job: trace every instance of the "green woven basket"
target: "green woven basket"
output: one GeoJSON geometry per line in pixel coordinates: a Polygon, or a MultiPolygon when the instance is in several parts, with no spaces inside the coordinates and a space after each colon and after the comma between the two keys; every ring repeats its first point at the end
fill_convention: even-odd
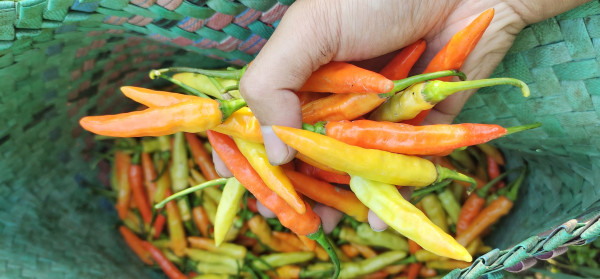
{"type": "MultiPolygon", "coordinates": [[[[148,70],[172,65],[210,68],[245,64],[253,58],[272,33],[279,20],[293,0],[236,0],[23,0],[19,1],[0,1],[0,196],[0,278],[162,278],[157,272],[144,266],[126,246],[114,227],[117,217],[109,202],[92,191],[106,165],[92,168],[95,148],[93,138],[77,125],[81,116],[116,112],[132,105],[118,93],[121,85],[159,86],[147,78],[148,70]]],[[[530,85],[533,95],[525,101],[508,86],[481,90],[471,98],[457,121],[496,123],[509,126],[537,122],[543,122],[542,128],[495,141],[506,153],[510,166],[527,163],[532,171],[512,213],[503,219],[489,241],[498,249],[476,260],[471,268],[452,272],[447,278],[496,278],[502,274],[496,271],[563,245],[584,244],[600,234],[599,210],[600,188],[595,185],[600,179],[600,4],[594,1],[576,9],[523,30],[512,48],[494,75],[520,78],[530,85]]]]}

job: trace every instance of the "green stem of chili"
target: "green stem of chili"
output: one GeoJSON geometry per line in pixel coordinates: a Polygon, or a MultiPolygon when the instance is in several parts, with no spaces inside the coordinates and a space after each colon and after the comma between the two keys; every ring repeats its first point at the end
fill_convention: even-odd
{"type": "Polygon", "coordinates": [[[441,181],[422,188],[414,191],[413,192],[411,196],[412,202],[414,204],[418,203],[424,196],[428,194],[439,190],[444,188],[452,182],[450,178],[445,180],[441,181]]]}
{"type": "Polygon", "coordinates": [[[509,174],[518,170],[521,170],[525,168],[521,167],[519,168],[515,168],[507,171],[501,174],[495,178],[491,180],[485,185],[479,189],[478,188],[475,192],[479,197],[484,198],[486,197],[489,190],[500,181],[506,177],[509,174]]]}
{"type": "Polygon", "coordinates": [[[222,119],[223,121],[227,119],[230,115],[239,109],[245,106],[246,106],[246,101],[242,99],[234,99],[230,100],[220,100],[219,103],[219,107],[222,113],[222,119]]]}
{"type": "Polygon", "coordinates": [[[392,90],[387,93],[379,94],[380,97],[384,98],[393,96],[396,93],[407,88],[412,85],[417,83],[426,81],[438,78],[450,76],[458,76],[460,80],[466,80],[466,75],[460,71],[454,70],[444,70],[446,71],[441,71],[416,75],[403,79],[394,81],[394,86],[392,90]]]}
{"type": "Polygon", "coordinates": [[[323,230],[321,225],[319,225],[319,229],[315,232],[307,235],[308,238],[314,240],[325,249],[331,260],[334,266],[334,272],[331,278],[338,278],[340,271],[340,262],[338,257],[333,248],[332,244],[328,240],[323,230]]]}
{"type": "Polygon", "coordinates": [[[521,185],[522,185],[527,172],[527,168],[523,167],[521,172],[518,178],[500,191],[499,190],[499,194],[502,195],[506,196],[509,200],[514,201],[517,199],[518,192],[521,185]]]}
{"type": "Polygon", "coordinates": [[[474,188],[476,184],[476,181],[472,178],[456,171],[445,168],[439,165],[435,165],[438,173],[438,177],[436,181],[436,183],[440,182],[446,179],[451,179],[459,181],[470,183],[474,188]]]}
{"type": "MultiPolygon", "coordinates": [[[[177,67],[165,68],[152,71],[159,75],[163,73],[170,72],[187,72],[205,75],[211,77],[216,77],[220,78],[229,79],[240,80],[247,67],[247,66],[240,69],[235,69],[229,68],[226,70],[213,70],[203,69],[184,67],[177,67]]],[[[153,78],[152,73],[151,74],[151,78],[153,78]]]]}
{"type": "Polygon", "coordinates": [[[302,129],[320,134],[325,135],[326,135],[326,130],[325,125],[328,123],[324,121],[319,121],[313,125],[305,123],[302,123],[302,129]]]}
{"type": "Polygon", "coordinates": [[[154,206],[157,210],[165,206],[168,202],[176,199],[186,195],[205,188],[214,186],[219,185],[223,185],[229,180],[225,178],[220,178],[218,179],[210,180],[195,186],[186,189],[178,192],[168,197],[164,200],[154,206]]]}
{"type": "Polygon", "coordinates": [[[534,123],[525,125],[515,126],[506,128],[507,132],[504,136],[519,132],[523,131],[540,127],[542,124],[538,122],[534,123]]]}
{"type": "Polygon", "coordinates": [[[151,79],[162,78],[178,86],[179,86],[190,93],[196,96],[204,98],[209,98],[213,97],[218,99],[222,99],[222,97],[214,94],[210,94],[210,96],[202,92],[198,91],[198,90],[183,83],[163,73],[166,73],[160,70],[152,70],[149,75],[151,79]]]}
{"type": "Polygon", "coordinates": [[[468,81],[454,82],[447,82],[436,80],[428,81],[425,85],[423,92],[426,101],[433,104],[438,103],[453,94],[460,91],[498,85],[513,85],[521,88],[524,97],[528,97],[530,93],[528,86],[521,80],[510,78],[493,78],[491,79],[485,79],[468,81]]]}

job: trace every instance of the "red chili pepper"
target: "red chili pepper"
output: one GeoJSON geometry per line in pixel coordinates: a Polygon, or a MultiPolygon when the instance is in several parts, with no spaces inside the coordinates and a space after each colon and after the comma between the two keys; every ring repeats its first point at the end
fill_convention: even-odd
{"type": "MultiPolygon", "coordinates": [[[[487,166],[487,172],[489,179],[493,179],[499,176],[501,173],[500,167],[496,161],[490,156],[486,156],[487,166]]],[[[504,188],[506,184],[502,181],[500,181],[496,184],[498,188],[504,188]]]]}
{"type": "Polygon", "coordinates": [[[499,149],[489,144],[485,143],[481,144],[479,144],[476,146],[488,156],[492,157],[496,162],[497,164],[502,166],[505,164],[503,156],[499,149]]]}
{"type": "Polygon", "coordinates": [[[154,232],[154,236],[153,234],[154,239],[156,239],[160,237],[167,221],[165,216],[162,214],[158,214],[155,221],[154,222],[153,226],[154,232]]]}
{"type": "Polygon", "coordinates": [[[299,192],[316,201],[334,208],[354,218],[359,222],[363,222],[367,221],[368,209],[356,196],[352,191],[337,188],[330,184],[298,172],[292,170],[284,169],[285,174],[289,177],[294,186],[299,192]]]}
{"type": "Polygon", "coordinates": [[[157,248],[148,242],[144,241],[142,246],[149,251],[152,257],[161,268],[166,275],[171,279],[187,279],[188,277],[181,272],[172,262],[168,260],[164,254],[157,248]]]}
{"type": "Polygon", "coordinates": [[[312,74],[298,91],[337,93],[385,93],[391,90],[394,86],[392,81],[379,74],[356,66],[345,62],[331,62],[322,66],[312,74]]]}
{"type": "Polygon", "coordinates": [[[503,189],[503,191],[499,197],[493,201],[486,207],[474,218],[469,226],[461,233],[457,235],[456,239],[461,245],[466,246],[478,237],[492,224],[493,224],[510,211],[517,197],[518,190],[522,184],[526,173],[524,168],[520,176],[507,187],[503,189]]]}
{"type": "Polygon", "coordinates": [[[135,153],[130,163],[128,179],[131,188],[132,194],[143,221],[145,225],[149,225],[152,220],[152,212],[146,192],[143,185],[144,183],[142,166],[140,164],[140,153],[135,153]]]}
{"type": "MultiPolygon", "coordinates": [[[[477,44],[490,23],[494,15],[494,8],[486,10],[482,13],[466,27],[454,35],[450,40],[436,55],[430,62],[424,72],[426,73],[450,69],[460,69],[468,56],[477,44]]],[[[415,125],[420,125],[429,112],[429,109],[420,113],[412,119],[404,121],[402,122],[405,123],[415,125]]],[[[443,78],[439,80],[450,80],[450,78],[443,78]]]]}
{"type": "Polygon", "coordinates": [[[216,171],[211,157],[204,147],[203,145],[196,135],[189,133],[185,133],[185,136],[192,154],[195,162],[199,167],[206,179],[209,180],[220,178],[216,171]]]}
{"type": "Polygon", "coordinates": [[[323,125],[319,124],[312,126],[307,124],[303,125],[304,129],[323,134],[351,145],[409,155],[434,155],[445,151],[486,142],[516,132],[538,127],[539,124],[526,125],[506,128],[493,124],[476,124],[472,123],[454,124],[444,124],[421,126],[416,126],[400,123],[386,122],[367,120],[356,120],[354,121],[330,121],[323,125]]]}
{"type": "Polygon", "coordinates": [[[143,246],[143,242],[141,239],[125,226],[120,226],[119,231],[128,245],[134,252],[145,264],[149,265],[153,265],[154,263],[151,256],[149,251],[143,246]]]}
{"type": "Polygon", "coordinates": [[[246,203],[248,210],[249,210],[254,213],[257,213],[258,211],[257,204],[257,200],[255,198],[249,197],[248,199],[247,197],[246,203]]]}
{"type": "Polygon", "coordinates": [[[321,169],[305,162],[298,160],[297,165],[297,170],[302,173],[309,176],[318,178],[324,181],[332,183],[345,184],[349,184],[350,180],[350,176],[347,174],[343,174],[335,173],[321,169]]]}

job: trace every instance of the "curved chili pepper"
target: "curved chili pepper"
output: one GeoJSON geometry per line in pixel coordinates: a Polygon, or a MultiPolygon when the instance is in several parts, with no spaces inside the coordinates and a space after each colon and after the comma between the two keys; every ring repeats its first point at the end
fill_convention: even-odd
{"type": "Polygon", "coordinates": [[[273,126],[273,130],[282,141],[306,156],[322,164],[347,173],[351,175],[357,175],[373,180],[397,185],[418,186],[425,186],[437,181],[441,181],[447,178],[457,179],[475,183],[472,179],[463,175],[435,165],[426,159],[372,149],[366,149],[346,144],[332,138],[312,132],[283,126],[273,126]],[[349,158],[348,154],[353,154],[349,158]]]}
{"type": "Polygon", "coordinates": [[[443,124],[420,126],[415,126],[401,123],[383,122],[368,120],[355,120],[353,121],[330,121],[325,124],[321,122],[314,125],[303,124],[303,129],[326,135],[351,145],[409,155],[435,155],[445,151],[486,142],[510,134],[538,127],[542,124],[536,123],[527,125],[504,128],[494,124],[476,124],[472,123],[454,124],[443,124]]]}
{"type": "Polygon", "coordinates": [[[196,164],[200,169],[205,178],[209,180],[220,178],[221,177],[217,174],[211,157],[204,147],[201,142],[195,134],[185,133],[185,137],[189,147],[194,160],[196,164]]]}
{"type": "Polygon", "coordinates": [[[223,160],[226,165],[232,172],[237,179],[263,204],[277,215],[280,222],[285,226],[297,234],[304,235],[316,241],[325,248],[335,266],[334,275],[334,279],[339,274],[339,261],[329,242],[326,238],[320,225],[320,219],[309,205],[305,205],[307,211],[303,214],[299,214],[274,192],[267,187],[245,157],[241,153],[232,139],[225,135],[212,131],[208,131],[207,134],[210,142],[215,150],[223,160]]]}
{"type": "Polygon", "coordinates": [[[217,247],[214,240],[209,238],[197,237],[188,237],[188,241],[191,247],[201,249],[219,254],[225,255],[237,259],[244,259],[247,253],[247,248],[244,246],[231,243],[223,243],[217,247]]]}
{"type": "Polygon", "coordinates": [[[261,128],[260,130],[260,124],[256,118],[252,113],[248,107],[243,107],[236,111],[221,124],[211,129],[212,130],[235,137],[244,139],[245,140],[256,143],[263,143],[261,128]]]}
{"type": "Polygon", "coordinates": [[[440,201],[435,194],[429,194],[424,196],[421,200],[422,205],[424,210],[430,221],[440,228],[443,232],[449,233],[449,230],[447,222],[447,218],[446,213],[443,208],[440,201]]]}
{"type": "Polygon", "coordinates": [[[274,166],[269,163],[266,150],[263,144],[258,143],[254,143],[237,138],[234,138],[234,141],[241,152],[260,177],[269,188],[279,196],[300,215],[307,211],[304,202],[297,193],[288,177],[285,174],[282,167],[278,166],[274,166]]]}
{"type": "Polygon", "coordinates": [[[140,87],[128,86],[124,86],[120,88],[124,95],[134,101],[144,105],[151,108],[154,107],[165,107],[188,101],[191,101],[201,99],[200,97],[164,91],[158,91],[140,87]]]}
{"type": "Polygon", "coordinates": [[[484,206],[486,202],[486,197],[488,192],[491,188],[505,177],[514,170],[510,170],[498,176],[490,181],[482,187],[478,189],[471,193],[464,203],[460,211],[457,223],[456,224],[456,229],[457,235],[462,234],[471,224],[475,218],[479,215],[481,210],[484,206]]]}
{"type": "Polygon", "coordinates": [[[222,197],[219,202],[215,219],[214,234],[214,239],[217,246],[219,246],[224,240],[227,233],[233,224],[235,216],[240,209],[239,205],[246,190],[236,178],[230,178],[224,187],[222,197]]]}
{"type": "Polygon", "coordinates": [[[456,71],[443,71],[439,72],[413,76],[396,81],[393,89],[391,93],[379,94],[334,94],[314,101],[302,106],[302,112],[303,122],[311,124],[321,121],[351,120],[370,112],[388,99],[391,95],[416,83],[444,76],[459,76],[464,77],[464,74],[456,71]]]}
{"type": "Polygon", "coordinates": [[[134,252],[145,264],[149,265],[153,265],[154,263],[150,254],[148,250],[144,248],[142,240],[134,234],[131,230],[124,226],[120,226],[119,231],[128,245],[134,252]]]}
{"type": "Polygon", "coordinates": [[[521,88],[524,97],[528,97],[530,94],[528,86],[523,82],[519,80],[510,78],[492,78],[488,79],[454,82],[446,82],[438,80],[432,80],[425,82],[416,84],[398,93],[392,97],[385,103],[380,106],[370,115],[370,119],[378,121],[386,121],[397,122],[414,118],[418,114],[422,111],[431,109],[436,104],[455,93],[465,90],[507,84],[516,86],[521,88]]]}
{"type": "Polygon", "coordinates": [[[324,170],[302,161],[298,160],[296,163],[296,167],[299,172],[304,174],[308,176],[315,177],[327,182],[333,183],[344,184],[349,184],[350,176],[346,174],[341,174],[328,171],[324,170]]]}
{"type": "Polygon", "coordinates": [[[334,93],[385,93],[393,89],[393,82],[380,74],[367,70],[345,62],[336,62],[334,61],[322,66],[311,74],[302,87],[298,91],[334,93]]]}
{"type": "Polygon", "coordinates": [[[171,279],[185,279],[189,278],[185,275],[170,261],[167,258],[160,250],[148,242],[144,241],[142,246],[147,249],[154,260],[161,268],[166,275],[171,279]]]}
{"type": "MultiPolygon", "coordinates": [[[[494,8],[485,11],[481,14],[467,26],[455,34],[450,40],[436,55],[429,63],[424,73],[432,72],[450,69],[460,69],[470,53],[475,47],[491,22],[494,15],[494,8]]],[[[405,123],[419,126],[430,110],[425,110],[409,121],[405,121],[405,123]]],[[[441,80],[449,81],[449,78],[442,78],[441,80]]]]}
{"type": "Polygon", "coordinates": [[[455,259],[467,261],[471,261],[472,257],[464,247],[460,245],[457,241],[438,227],[425,216],[425,214],[403,198],[394,185],[373,181],[357,176],[352,175],[350,186],[352,190],[362,202],[381,218],[385,222],[401,234],[414,241],[424,249],[428,250],[436,254],[455,259]]]}
{"type": "Polygon", "coordinates": [[[127,154],[117,150],[115,151],[115,155],[116,175],[119,187],[118,192],[117,202],[115,206],[119,215],[120,219],[124,219],[127,214],[129,210],[129,206],[131,197],[131,187],[130,189],[128,174],[131,162],[131,157],[127,154]]]}
{"type": "Polygon", "coordinates": [[[368,208],[362,204],[355,194],[349,191],[337,188],[330,184],[292,170],[284,169],[284,172],[291,181],[293,185],[299,192],[313,200],[334,208],[354,218],[360,222],[367,222],[368,208]]]}
{"type": "Polygon", "coordinates": [[[216,101],[211,99],[199,98],[167,106],[153,107],[144,110],[118,114],[114,115],[94,116],[87,116],[80,119],[80,125],[85,129],[93,133],[106,136],[121,137],[160,136],[183,131],[194,133],[208,130],[220,124],[235,111],[246,105],[244,100],[216,101]]]}
{"type": "Polygon", "coordinates": [[[128,179],[132,194],[143,221],[146,226],[150,224],[152,220],[152,212],[143,184],[144,184],[143,171],[142,167],[140,163],[140,153],[135,153],[131,161],[128,172],[128,179]]]}
{"type": "Polygon", "coordinates": [[[484,231],[487,228],[509,212],[512,207],[517,196],[518,191],[525,177],[526,169],[524,168],[518,178],[505,188],[499,197],[493,201],[486,207],[472,220],[470,225],[461,233],[457,235],[456,240],[463,245],[467,245],[481,235],[484,231]]]}

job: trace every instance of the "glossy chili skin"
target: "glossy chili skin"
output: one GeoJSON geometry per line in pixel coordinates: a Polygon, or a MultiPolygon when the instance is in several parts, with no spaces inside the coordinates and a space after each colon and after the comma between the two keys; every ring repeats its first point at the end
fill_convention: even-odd
{"type": "Polygon", "coordinates": [[[185,133],[185,138],[190,150],[194,160],[196,164],[200,169],[205,178],[209,180],[220,178],[216,171],[210,154],[206,150],[197,135],[189,133],[185,133]]]}
{"type": "Polygon", "coordinates": [[[322,66],[311,74],[302,87],[297,91],[336,93],[385,93],[393,89],[393,82],[380,74],[367,70],[345,62],[331,62],[322,66]]]}
{"type": "Polygon", "coordinates": [[[181,272],[172,262],[168,260],[164,254],[157,248],[148,242],[143,241],[143,245],[150,253],[155,262],[159,265],[165,274],[171,279],[184,279],[189,278],[181,272]]]}
{"type": "Polygon", "coordinates": [[[147,249],[143,246],[143,242],[141,239],[125,226],[120,226],[119,231],[128,245],[145,264],[150,265],[154,264],[152,257],[147,249]]]}
{"type": "Polygon", "coordinates": [[[131,197],[131,187],[130,189],[128,174],[131,163],[131,159],[130,155],[120,151],[116,151],[115,156],[116,174],[118,186],[118,193],[117,202],[115,206],[119,215],[120,219],[124,219],[127,214],[129,210],[129,206],[131,197]]]}
{"type": "Polygon", "coordinates": [[[231,178],[226,184],[223,189],[223,194],[218,205],[215,219],[214,236],[216,245],[219,246],[224,240],[227,233],[233,224],[234,223],[234,219],[240,209],[239,205],[246,190],[236,178],[231,178]]]}

